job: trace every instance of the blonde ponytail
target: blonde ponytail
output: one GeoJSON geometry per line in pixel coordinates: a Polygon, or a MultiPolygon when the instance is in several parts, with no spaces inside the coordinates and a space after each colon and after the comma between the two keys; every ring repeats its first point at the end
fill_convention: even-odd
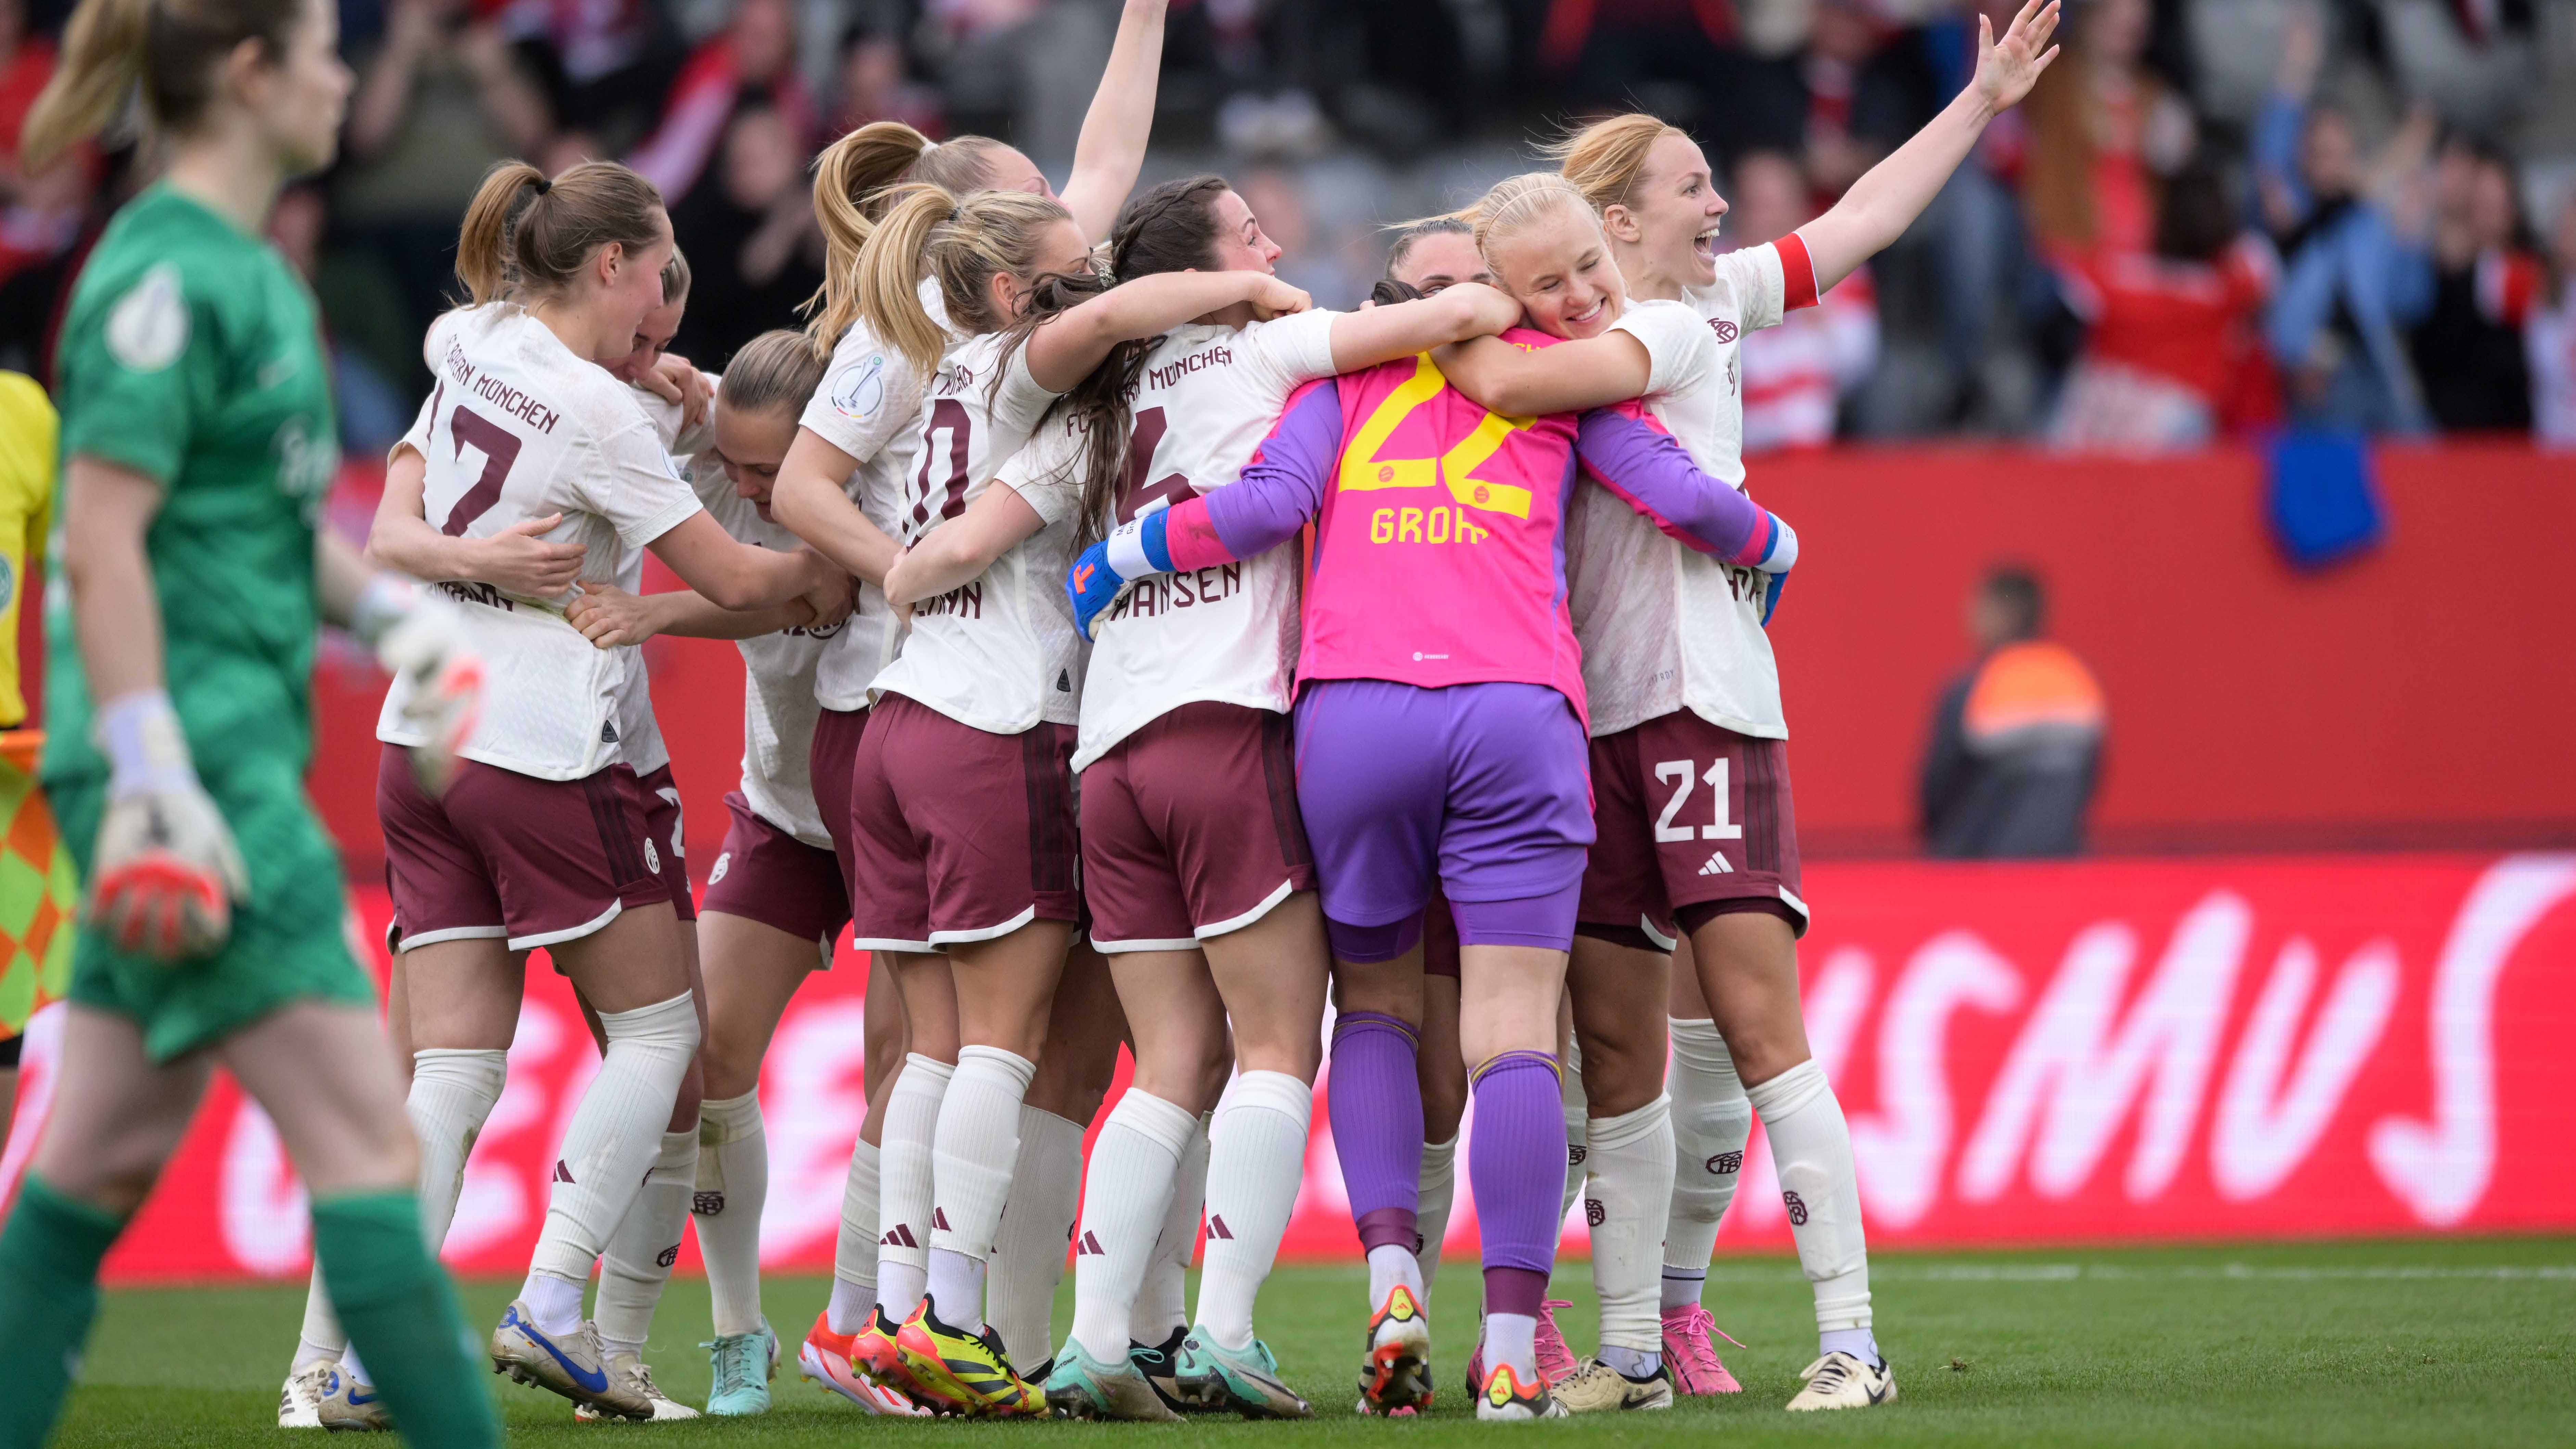
{"type": "Polygon", "coordinates": [[[68,22],[57,67],[24,119],[19,156],[28,174],[41,171],[71,147],[105,129],[141,76],[151,0],[83,0],[68,22]]]}
{"type": "Polygon", "coordinates": [[[1494,238],[1515,232],[1553,208],[1573,209],[1597,226],[1599,217],[1576,185],[1555,172],[1529,172],[1508,177],[1495,184],[1478,203],[1459,216],[1470,224],[1475,245],[1490,265],[1494,238]]]}
{"type": "Polygon", "coordinates": [[[901,121],[878,121],[859,127],[830,144],[816,160],[812,205],[826,244],[823,286],[803,305],[811,315],[806,334],[818,355],[826,355],[859,314],[855,268],[859,254],[884,216],[890,190],[907,181],[929,182],[960,196],[982,188],[987,155],[1001,143],[973,135],[939,144],[901,121]]]}
{"type": "Polygon", "coordinates": [[[1559,173],[1577,189],[1596,212],[1606,212],[1609,207],[1629,203],[1653,145],[1669,135],[1687,136],[1686,132],[1652,115],[1632,113],[1593,123],[1540,148],[1544,156],[1558,163],[1559,173]]]}
{"type": "Polygon", "coordinates": [[[957,199],[944,189],[928,183],[900,187],[852,264],[852,311],[866,320],[881,340],[901,353],[916,370],[925,374],[935,368],[946,346],[943,330],[925,309],[917,293],[922,269],[933,232],[951,222],[961,211],[957,199]]]}

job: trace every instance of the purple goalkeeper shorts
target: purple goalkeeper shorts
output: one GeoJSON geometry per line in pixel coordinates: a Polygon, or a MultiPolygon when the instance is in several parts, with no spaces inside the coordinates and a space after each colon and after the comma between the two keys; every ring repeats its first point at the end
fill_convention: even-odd
{"type": "Polygon", "coordinates": [[[1584,729],[1565,696],[1550,687],[1518,683],[1479,683],[1430,689],[1375,679],[1313,681],[1302,691],[1294,710],[1298,794],[1337,955],[1348,960],[1387,959],[1407,947],[1436,888],[1454,904],[1465,943],[1565,946],[1571,939],[1577,891],[1594,835],[1584,729]],[[1504,901],[1527,905],[1479,911],[1504,901]],[[1403,938],[1386,950],[1391,929],[1403,938]]]}

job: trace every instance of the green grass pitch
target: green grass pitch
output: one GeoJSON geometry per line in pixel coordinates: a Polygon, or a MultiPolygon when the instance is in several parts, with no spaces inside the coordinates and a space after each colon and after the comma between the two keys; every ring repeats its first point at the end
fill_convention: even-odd
{"type": "MultiPolygon", "coordinates": [[[[1886,1409],[1792,1418],[1780,1411],[1814,1345],[1805,1284],[1787,1259],[1720,1259],[1708,1298],[1720,1322],[1751,1346],[1724,1354],[1748,1392],[1722,1400],[1688,1400],[1675,1412],[1490,1429],[1473,1424],[1458,1380],[1472,1338],[1470,1262],[1448,1264],[1433,1302],[1441,1405],[1427,1423],[1364,1422],[1350,1413],[1365,1275],[1357,1268],[1284,1269],[1264,1291],[1263,1327],[1292,1377],[1319,1407],[1316,1423],[1279,1426],[1200,1417],[1183,1428],[870,1421],[795,1376],[792,1348],[828,1291],[821,1278],[773,1279],[767,1300],[789,1351],[766,1418],[651,1427],[575,1425],[568,1403],[491,1379],[515,1443],[535,1447],[645,1438],[679,1449],[715,1444],[796,1448],[905,1439],[941,1446],[1049,1437],[1094,1443],[1127,1432],[1168,1443],[1488,1443],[1494,1433],[1635,1445],[1708,1434],[1735,1446],[1828,1442],[1886,1445],[2576,1445],[2576,1238],[2490,1240],[1961,1255],[1882,1254],[1872,1265],[1877,1318],[1904,1397],[1886,1409]]],[[[58,1442],[70,1446],[277,1446],[274,1400],[301,1313],[298,1287],[112,1292],[58,1442]]],[[[707,1387],[707,1297],[702,1279],[675,1282],[662,1309],[649,1357],[668,1392],[699,1403],[707,1387]]],[[[476,1282],[466,1296],[478,1325],[496,1321],[510,1285],[476,1282]]],[[[1566,1264],[1556,1291],[1582,1303],[1590,1288],[1586,1265],[1566,1264]]],[[[1564,1324],[1579,1352],[1592,1336],[1588,1303],[1564,1324]]],[[[1070,1318],[1070,1280],[1056,1311],[1059,1335],[1070,1318]]]]}

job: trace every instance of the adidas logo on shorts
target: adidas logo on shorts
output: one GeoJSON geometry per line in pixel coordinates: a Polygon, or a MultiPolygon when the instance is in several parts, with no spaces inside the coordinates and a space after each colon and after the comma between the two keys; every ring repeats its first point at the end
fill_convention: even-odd
{"type": "Polygon", "coordinates": [[[1733,868],[1726,861],[1721,851],[1713,854],[1697,873],[1701,876],[1710,876],[1722,874],[1733,873],[1733,868]]]}

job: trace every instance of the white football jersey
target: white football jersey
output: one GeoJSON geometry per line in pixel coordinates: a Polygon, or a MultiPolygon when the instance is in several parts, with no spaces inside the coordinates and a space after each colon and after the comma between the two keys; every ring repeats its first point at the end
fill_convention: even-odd
{"type": "MultiPolygon", "coordinates": [[[[800,425],[861,462],[844,483],[846,494],[871,523],[898,539],[906,537],[898,520],[921,453],[922,377],[898,352],[880,342],[864,320],[854,322],[836,345],[825,376],[800,419],[800,425]]],[[[820,706],[844,712],[866,708],[876,676],[895,655],[903,630],[879,587],[862,580],[857,587],[857,609],[843,629],[827,642],[814,678],[820,706]]]]}
{"type": "MultiPolygon", "coordinates": [[[[829,851],[833,842],[813,798],[810,770],[811,741],[819,713],[814,682],[819,662],[849,626],[847,622],[819,631],[796,628],[737,641],[746,669],[743,753],[740,788],[754,814],[809,845],[829,851]]],[[[762,518],[754,505],[740,496],[711,452],[691,459],[691,481],[708,512],[736,541],[787,552],[803,547],[799,539],[781,525],[762,518]]]]}
{"type": "MultiPolygon", "coordinates": [[[[451,536],[486,538],[516,523],[561,512],[565,521],[543,537],[585,546],[581,578],[639,590],[643,547],[702,509],[697,496],[675,467],[632,388],[568,350],[545,325],[515,304],[492,304],[448,313],[434,325],[424,350],[438,380],[421,422],[407,441],[425,456],[425,519],[451,536]]],[[[486,585],[447,582],[441,587],[460,601],[487,674],[481,721],[461,752],[469,759],[540,778],[574,779],[627,759],[617,709],[630,667],[629,651],[598,651],[562,617],[575,592],[544,600],[514,598],[486,585]]],[[[396,681],[379,722],[379,739],[407,746],[426,742],[401,726],[406,684],[396,681]]]]}
{"type": "MultiPolygon", "coordinates": [[[[1188,702],[1215,701],[1281,712],[1290,707],[1299,636],[1297,549],[1282,546],[1240,563],[1140,580],[1096,620],[1074,769],[1082,769],[1147,723],[1188,702]]],[[[1133,407],[1130,464],[1116,503],[1118,524],[1232,483],[1276,423],[1292,391],[1307,381],[1334,374],[1329,333],[1338,313],[1318,310],[1240,327],[1192,324],[1173,330],[1149,355],[1133,407]]]]}
{"type": "MultiPolygon", "coordinates": [[[[1621,499],[1596,486],[1578,489],[1568,520],[1569,612],[1581,644],[1592,734],[1608,735],[1686,707],[1719,727],[1756,737],[1787,738],[1776,664],[1761,618],[1766,579],[1755,570],[1725,565],[1668,537],[1621,499]]],[[[1635,302],[1613,327],[1638,337],[1652,358],[1646,407],[1704,472],[1743,490],[1740,346],[1744,333],[1780,324],[1796,294],[1785,284],[1782,248],[1776,243],[1723,254],[1713,286],[1693,290],[1685,301],[1635,302]]],[[[1814,300],[1811,276],[1803,300],[1814,300]]]]}
{"type": "Polygon", "coordinates": [[[1046,520],[1046,527],[1005,552],[978,578],[913,607],[910,633],[897,657],[876,677],[875,692],[902,694],[973,728],[999,734],[1018,734],[1043,721],[1072,724],[1078,720],[1080,663],[1063,588],[1080,491],[1081,430],[1069,420],[1052,422],[1036,445],[1030,435],[1057,396],[1035,382],[1018,347],[1004,360],[1004,334],[987,334],[952,345],[929,382],[922,415],[920,462],[904,494],[900,538],[909,546],[963,511],[1000,476],[1046,520]]]}

